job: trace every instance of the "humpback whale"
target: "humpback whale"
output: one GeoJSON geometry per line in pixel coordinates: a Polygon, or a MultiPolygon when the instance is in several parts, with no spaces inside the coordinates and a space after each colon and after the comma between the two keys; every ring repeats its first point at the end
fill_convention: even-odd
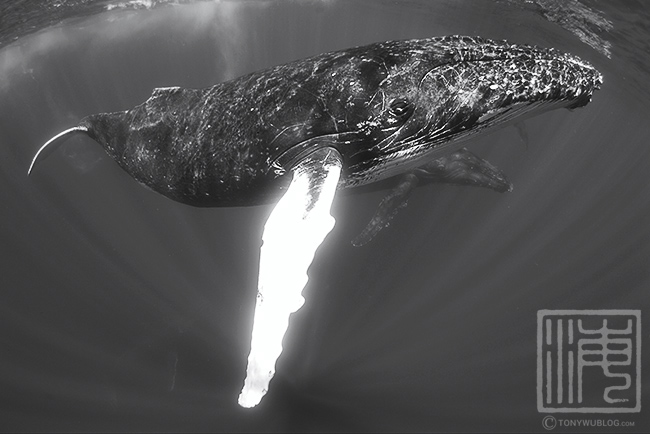
{"type": "Polygon", "coordinates": [[[238,402],[247,408],[256,405],[269,388],[290,314],[304,303],[301,292],[307,281],[307,270],[319,245],[335,223],[329,211],[336,192],[395,178],[397,186],[383,201],[374,219],[353,243],[361,245],[370,240],[403,204],[419,181],[465,184],[507,191],[513,188],[500,171],[461,146],[468,138],[549,110],[563,107],[571,109],[585,106],[602,83],[602,76],[593,66],[575,56],[550,49],[474,37],[450,36],[415,40],[389,41],[322,54],[259,71],[204,89],[159,88],[143,103],[127,111],[93,114],[44,143],[34,157],[28,173],[71,134],[84,134],[97,141],[119,166],[140,183],[173,200],[198,207],[244,206],[276,203],[264,227],[255,313],[246,379],[238,402]]]}

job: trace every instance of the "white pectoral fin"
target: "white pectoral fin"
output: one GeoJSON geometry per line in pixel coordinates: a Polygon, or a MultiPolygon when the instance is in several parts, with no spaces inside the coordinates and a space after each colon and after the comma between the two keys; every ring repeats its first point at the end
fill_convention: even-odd
{"type": "Polygon", "coordinates": [[[342,159],[339,153],[330,147],[315,151],[303,159],[292,169],[293,177],[288,189],[273,210],[265,224],[261,251],[257,298],[255,310],[250,352],[244,386],[239,398],[239,404],[244,407],[252,407],[258,404],[268,389],[270,381],[274,374],[276,362],[282,351],[282,340],[287,329],[290,314],[298,310],[304,303],[301,293],[308,280],[307,272],[317,249],[334,226],[335,220],[329,213],[341,172],[342,159]]]}

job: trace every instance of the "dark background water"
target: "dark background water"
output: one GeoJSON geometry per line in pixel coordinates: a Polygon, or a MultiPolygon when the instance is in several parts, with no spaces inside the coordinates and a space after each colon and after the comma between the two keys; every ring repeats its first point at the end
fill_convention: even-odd
{"type": "MultiPolygon", "coordinates": [[[[34,31],[55,21],[47,19],[13,31],[21,38],[0,48],[0,364],[0,430],[162,431],[543,431],[536,403],[536,324],[538,309],[640,309],[644,318],[650,313],[650,236],[649,11],[643,2],[450,1],[207,2],[141,10],[119,8],[34,31]],[[240,409],[236,401],[244,377],[255,296],[261,231],[271,207],[196,209],[178,204],[138,186],[89,139],[72,139],[27,178],[26,169],[40,144],[90,113],[124,110],[145,101],[155,86],[203,87],[258,69],[324,52],[383,40],[427,37],[448,34],[467,34],[549,46],[581,56],[604,73],[604,86],[585,109],[554,111],[526,121],[522,132],[510,127],[471,142],[470,149],[506,172],[516,189],[506,194],[464,187],[430,185],[419,188],[391,226],[364,248],[353,248],[349,241],[363,228],[384,193],[339,196],[332,209],[338,224],[317,253],[305,291],[306,305],[293,316],[269,394],[255,410],[240,409]],[[585,16],[585,6],[601,13],[585,16]]],[[[622,432],[648,431],[650,419],[646,410],[617,418],[636,423],[622,432]]],[[[642,402],[649,403],[650,382],[643,373],[642,402]]],[[[645,325],[642,361],[650,360],[645,325]]]]}

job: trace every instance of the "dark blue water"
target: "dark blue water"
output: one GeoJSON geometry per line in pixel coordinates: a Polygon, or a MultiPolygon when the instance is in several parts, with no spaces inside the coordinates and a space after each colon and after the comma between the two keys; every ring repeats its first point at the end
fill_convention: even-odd
{"type": "MultiPolygon", "coordinates": [[[[566,10],[544,1],[524,2],[448,1],[206,2],[142,10],[116,9],[66,21],[53,28],[27,34],[0,48],[0,183],[0,431],[19,431],[542,431],[536,401],[536,349],[538,309],[640,309],[644,320],[650,312],[650,105],[650,13],[644,2],[565,2],[566,10]],[[552,47],[586,58],[604,74],[604,85],[586,108],[551,112],[468,143],[471,150],[506,172],[516,188],[504,194],[467,187],[429,185],[418,188],[391,226],[361,249],[349,243],[367,223],[384,193],[340,196],[332,208],[338,224],[317,253],[304,294],[307,304],[293,316],[270,391],[260,406],[250,411],[237,406],[248,354],[262,226],[272,207],[198,209],[178,204],[139,186],[89,139],[72,139],[27,178],[26,169],[40,144],[88,114],[129,109],[147,99],[153,88],[175,85],[200,88],[266,67],[324,52],[384,40],[428,37],[449,34],[465,34],[552,47]]],[[[617,430],[638,433],[649,430],[650,381],[642,377],[642,412],[615,416],[635,425],[617,430]]],[[[644,342],[642,357],[647,368],[650,355],[644,342]]]]}

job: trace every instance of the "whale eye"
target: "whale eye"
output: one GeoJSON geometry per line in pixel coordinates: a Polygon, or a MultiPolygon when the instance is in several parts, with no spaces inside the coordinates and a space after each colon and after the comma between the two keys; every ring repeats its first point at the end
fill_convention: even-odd
{"type": "Polygon", "coordinates": [[[403,118],[410,114],[412,110],[412,105],[408,100],[404,99],[395,99],[389,104],[389,109],[392,115],[398,118],[403,118]]]}

